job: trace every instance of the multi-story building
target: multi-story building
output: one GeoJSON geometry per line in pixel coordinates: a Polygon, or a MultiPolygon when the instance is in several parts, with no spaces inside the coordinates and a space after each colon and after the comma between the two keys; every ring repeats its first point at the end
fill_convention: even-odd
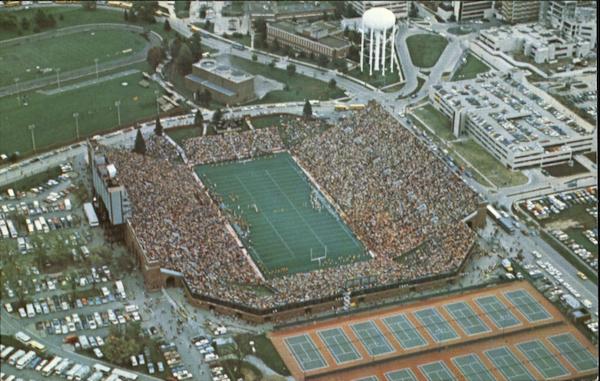
{"type": "Polygon", "coordinates": [[[124,186],[120,183],[115,166],[107,161],[107,158],[103,155],[97,155],[93,149],[90,150],[91,158],[92,181],[94,192],[98,197],[99,201],[99,209],[101,213],[112,225],[116,226],[124,224],[129,217],[131,217],[132,210],[127,191],[124,186]]]}
{"type": "Polygon", "coordinates": [[[500,12],[506,22],[513,24],[536,21],[539,19],[540,7],[540,0],[534,0],[522,1],[516,0],[503,0],[501,3],[500,12]]]}
{"type": "Polygon", "coordinates": [[[597,11],[595,2],[590,2],[571,0],[563,1],[549,1],[546,6],[546,21],[553,27],[559,30],[562,36],[566,38],[571,38],[589,41],[594,48],[597,43],[596,32],[597,34],[597,11]]]}
{"type": "Polygon", "coordinates": [[[321,55],[325,56],[331,59],[346,58],[351,45],[350,42],[341,37],[343,31],[338,23],[320,21],[312,23],[295,23],[288,21],[281,21],[267,24],[267,42],[272,43],[276,40],[279,45],[284,46],[288,46],[298,51],[304,52],[308,54],[321,55]]]}
{"type": "Polygon", "coordinates": [[[494,10],[494,0],[463,0],[459,1],[453,1],[455,21],[464,21],[484,19],[488,19],[492,17],[494,10]]]}
{"type": "Polygon", "coordinates": [[[566,58],[577,58],[584,57],[590,53],[593,47],[590,41],[579,39],[562,37],[559,30],[549,28],[536,24],[525,24],[512,27],[502,27],[489,29],[481,31],[477,41],[494,51],[501,51],[505,53],[514,53],[519,52],[529,57],[536,63],[545,63],[556,60],[566,58]]]}
{"type": "Polygon", "coordinates": [[[208,90],[211,94],[212,99],[230,105],[245,103],[256,98],[254,87],[254,76],[223,64],[220,64],[213,59],[203,59],[193,65],[192,72],[184,78],[186,85],[192,92],[208,90]]]}
{"type": "Polygon", "coordinates": [[[408,16],[410,1],[404,0],[398,0],[394,1],[349,1],[350,6],[361,16],[368,10],[374,7],[382,7],[387,9],[393,12],[397,19],[407,18],[408,16]]]}
{"type": "Polygon", "coordinates": [[[570,161],[574,155],[596,150],[593,126],[588,130],[547,103],[531,88],[522,83],[522,72],[501,73],[497,72],[481,73],[477,78],[458,82],[449,82],[429,87],[429,98],[434,107],[447,116],[452,122],[453,133],[456,137],[466,134],[470,136],[506,166],[514,169],[555,164],[570,161]]]}

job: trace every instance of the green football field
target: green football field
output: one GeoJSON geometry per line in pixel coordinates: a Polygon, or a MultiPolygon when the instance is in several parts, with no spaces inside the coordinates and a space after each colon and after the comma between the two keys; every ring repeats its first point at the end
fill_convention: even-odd
{"type": "Polygon", "coordinates": [[[84,67],[94,67],[96,58],[99,64],[116,60],[126,58],[142,50],[148,43],[143,36],[137,33],[120,30],[96,30],[98,31],[79,32],[62,36],[31,41],[20,45],[0,48],[0,86],[15,85],[14,79],[18,77],[21,82],[33,79],[55,75],[55,69],[60,68],[61,73],[84,67]],[[45,74],[39,71],[38,68],[50,68],[54,71],[45,74]],[[122,52],[131,49],[131,52],[122,52]]]}
{"type": "Polygon", "coordinates": [[[232,223],[255,261],[265,276],[269,278],[360,261],[369,258],[364,248],[322,195],[310,182],[288,153],[281,153],[248,161],[199,166],[195,170],[203,181],[219,199],[222,207],[227,210],[230,215],[232,223]]]}

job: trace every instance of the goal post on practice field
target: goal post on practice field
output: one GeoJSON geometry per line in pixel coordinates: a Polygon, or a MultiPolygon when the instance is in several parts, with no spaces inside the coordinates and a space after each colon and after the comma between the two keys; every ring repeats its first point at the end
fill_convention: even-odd
{"type": "Polygon", "coordinates": [[[321,261],[327,258],[327,248],[325,245],[325,250],[324,255],[320,256],[315,256],[314,257],[312,248],[311,247],[310,252],[311,262],[315,262],[318,261],[320,267],[321,265],[321,261]]]}

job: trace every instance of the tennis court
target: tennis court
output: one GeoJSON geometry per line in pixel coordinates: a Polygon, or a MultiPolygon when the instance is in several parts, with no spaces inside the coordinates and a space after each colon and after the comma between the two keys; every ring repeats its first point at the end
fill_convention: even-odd
{"type": "Polygon", "coordinates": [[[465,377],[466,381],[495,381],[495,379],[476,354],[469,354],[464,356],[454,357],[452,361],[465,377]]]}
{"type": "Polygon", "coordinates": [[[353,381],[379,381],[377,377],[375,376],[369,376],[367,377],[366,377],[355,380],[353,381]]]}
{"type": "Polygon", "coordinates": [[[590,351],[583,346],[571,333],[563,334],[549,337],[550,342],[555,346],[558,351],[574,368],[580,372],[582,372],[594,369],[598,367],[598,363],[597,358],[592,355],[590,351]]]}
{"type": "Polygon", "coordinates": [[[341,328],[335,328],[327,330],[318,331],[319,336],[326,345],[338,365],[339,364],[356,360],[361,358],[361,357],[341,328]]]}
{"type": "Polygon", "coordinates": [[[402,369],[386,373],[385,376],[387,381],[417,381],[417,380],[414,374],[411,369],[407,368],[406,369],[402,369]]]}
{"type": "Polygon", "coordinates": [[[538,340],[531,341],[520,343],[515,346],[523,353],[534,367],[547,379],[555,378],[564,376],[569,373],[562,365],[558,359],[547,349],[543,343],[538,340]]]}
{"type": "Polygon", "coordinates": [[[305,334],[300,336],[290,337],[285,339],[286,344],[303,371],[307,371],[314,370],[326,367],[327,365],[321,354],[310,337],[305,334]]]}
{"type": "Polygon", "coordinates": [[[497,327],[503,329],[512,327],[520,324],[520,322],[508,308],[494,295],[476,298],[476,303],[482,308],[497,327]]]}
{"type": "Polygon", "coordinates": [[[339,217],[332,206],[322,194],[314,187],[288,153],[280,153],[248,161],[216,164],[196,167],[196,171],[205,184],[218,196],[221,207],[227,211],[233,226],[266,278],[269,278],[360,261],[369,258],[363,246],[339,217]]]}
{"type": "Polygon", "coordinates": [[[505,347],[501,347],[485,351],[486,356],[505,377],[509,381],[535,381],[535,379],[514,355],[510,350],[505,347]]]}
{"type": "Polygon", "coordinates": [[[370,321],[363,322],[351,325],[351,328],[362,343],[370,356],[377,356],[393,352],[394,350],[374,322],[370,321]]]}
{"type": "Polygon", "coordinates": [[[448,369],[443,361],[435,362],[419,366],[419,368],[427,378],[430,381],[452,381],[456,379],[448,369]]]}
{"type": "Polygon", "coordinates": [[[393,334],[400,344],[403,349],[411,349],[427,345],[428,344],[404,314],[387,317],[382,319],[384,323],[393,334]]]}
{"type": "Polygon", "coordinates": [[[456,302],[458,303],[447,304],[444,307],[460,326],[467,335],[473,335],[488,332],[490,332],[490,330],[467,303],[463,302],[456,302]]]}
{"type": "Polygon", "coordinates": [[[522,290],[518,290],[507,292],[504,294],[517,309],[527,318],[529,322],[533,322],[550,319],[551,315],[528,293],[524,290],[520,289],[522,290]]]}
{"type": "Polygon", "coordinates": [[[437,342],[442,342],[458,338],[458,334],[453,329],[450,325],[439,313],[435,308],[428,308],[414,312],[414,314],[417,318],[427,330],[432,337],[437,342]]]}

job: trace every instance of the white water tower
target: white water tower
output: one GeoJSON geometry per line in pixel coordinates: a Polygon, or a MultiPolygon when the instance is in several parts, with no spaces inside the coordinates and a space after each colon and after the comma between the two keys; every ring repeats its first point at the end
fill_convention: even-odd
{"type": "Polygon", "coordinates": [[[387,9],[382,7],[376,7],[368,10],[362,15],[361,36],[361,45],[360,68],[362,73],[363,71],[365,58],[368,59],[369,75],[373,75],[373,71],[381,71],[385,76],[386,64],[386,53],[388,54],[389,60],[389,70],[393,72],[395,53],[394,54],[395,46],[394,47],[396,29],[395,24],[396,19],[394,13],[387,9]],[[365,45],[369,45],[366,52],[365,45]]]}

